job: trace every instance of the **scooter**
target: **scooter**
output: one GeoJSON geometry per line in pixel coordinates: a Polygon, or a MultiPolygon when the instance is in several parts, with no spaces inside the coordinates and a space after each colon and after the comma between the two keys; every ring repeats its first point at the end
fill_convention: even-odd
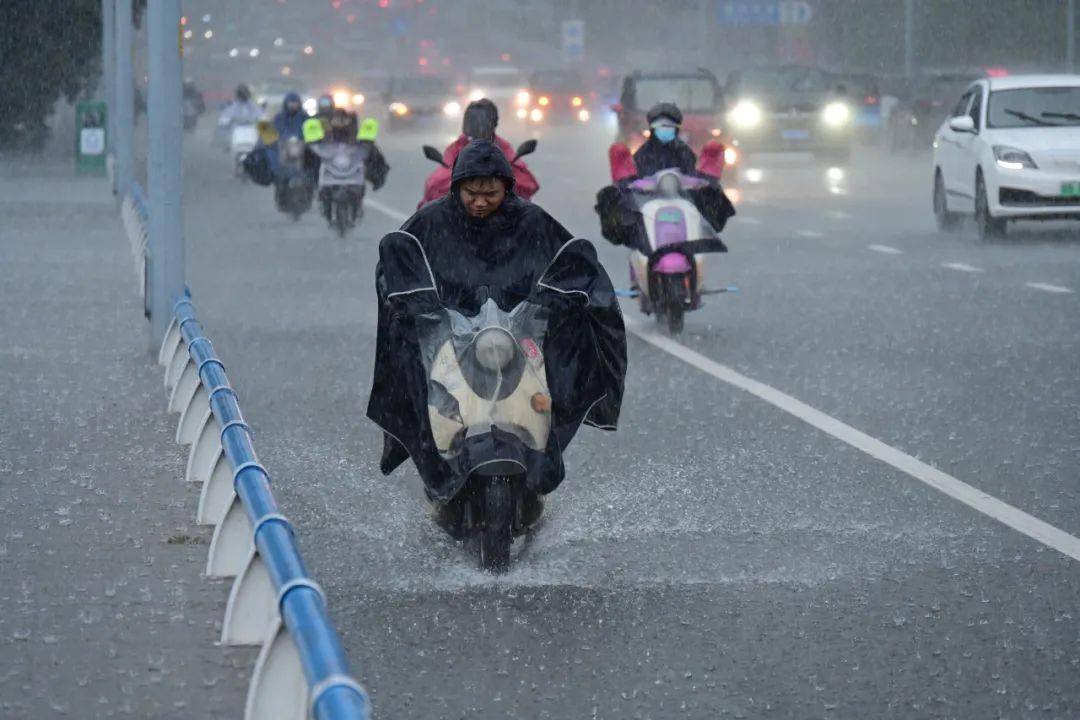
{"type": "Polygon", "coordinates": [[[644,238],[638,247],[633,248],[630,256],[631,278],[638,292],[641,311],[646,314],[655,314],[658,321],[666,324],[672,334],[682,333],[685,313],[700,308],[704,295],[730,291],[729,287],[714,291],[706,291],[702,285],[705,269],[705,254],[727,251],[716,231],[702,215],[688,195],[688,191],[708,186],[709,180],[685,175],[674,169],[668,169],[629,183],[629,191],[640,214],[644,228],[644,238]]]}
{"type": "Polygon", "coordinates": [[[252,124],[237,124],[231,126],[229,133],[229,152],[234,160],[234,175],[239,178],[246,179],[246,174],[243,168],[244,161],[248,154],[256,147],[259,138],[256,126],[252,124]]]}
{"type": "Polygon", "coordinates": [[[305,144],[300,138],[294,136],[278,141],[278,151],[279,165],[275,179],[275,201],[279,210],[289,215],[296,221],[310,208],[313,197],[313,189],[304,160],[305,144]]]}
{"type": "Polygon", "coordinates": [[[342,238],[363,216],[363,201],[365,193],[365,172],[368,150],[365,145],[337,142],[317,142],[307,147],[321,159],[318,185],[324,216],[342,238]]]}
{"type": "MultiPolygon", "coordinates": [[[[520,158],[533,153],[537,148],[538,142],[535,138],[522,142],[515,151],[515,155],[511,161],[512,167],[520,158]]],[[[423,153],[426,158],[439,165],[447,171],[452,170],[449,166],[443,159],[442,153],[435,147],[425,144],[422,148],[423,153]]],[[[420,206],[423,206],[428,200],[426,198],[420,201],[420,206]]],[[[449,180],[447,179],[447,188],[449,184],[449,180]]],[[[425,190],[429,189],[426,184],[425,190]]]]}
{"type": "Polygon", "coordinates": [[[528,300],[506,313],[489,298],[476,316],[468,317],[448,307],[415,318],[428,382],[428,416],[435,445],[443,458],[460,465],[469,478],[454,500],[457,519],[453,535],[474,539],[480,568],[504,572],[509,566],[513,537],[523,533],[534,518],[528,518],[526,479],[529,469],[544,452],[551,428],[551,402],[541,348],[547,331],[547,311],[528,300]]]}

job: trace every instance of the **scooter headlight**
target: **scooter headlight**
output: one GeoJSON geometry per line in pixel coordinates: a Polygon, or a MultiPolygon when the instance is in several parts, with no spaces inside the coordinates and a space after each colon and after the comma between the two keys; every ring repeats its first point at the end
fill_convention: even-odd
{"type": "Polygon", "coordinates": [[[510,334],[504,330],[495,328],[489,328],[481,331],[475,342],[475,349],[477,361],[486,369],[493,372],[501,371],[511,363],[514,357],[515,349],[515,343],[510,334]]]}

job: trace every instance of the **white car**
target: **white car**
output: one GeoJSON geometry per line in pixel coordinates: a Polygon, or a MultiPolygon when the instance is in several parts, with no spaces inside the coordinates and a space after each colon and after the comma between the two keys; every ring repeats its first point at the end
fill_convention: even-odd
{"type": "Polygon", "coordinates": [[[979,79],[970,85],[934,137],[934,211],[940,230],[955,229],[963,216],[974,215],[980,238],[1005,235],[1007,220],[1043,220],[1080,219],[1080,75],[1031,75],[979,79]]]}

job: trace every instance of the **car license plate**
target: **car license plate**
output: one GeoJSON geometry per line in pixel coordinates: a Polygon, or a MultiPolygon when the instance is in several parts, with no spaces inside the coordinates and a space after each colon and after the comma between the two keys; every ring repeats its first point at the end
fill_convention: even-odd
{"type": "Polygon", "coordinates": [[[807,140],[810,138],[810,134],[809,130],[797,129],[782,130],[781,136],[783,140],[807,140]]]}
{"type": "Polygon", "coordinates": [[[1080,197],[1080,181],[1075,181],[1071,182],[1063,182],[1061,186],[1061,195],[1064,197],[1075,198],[1080,197]]]}

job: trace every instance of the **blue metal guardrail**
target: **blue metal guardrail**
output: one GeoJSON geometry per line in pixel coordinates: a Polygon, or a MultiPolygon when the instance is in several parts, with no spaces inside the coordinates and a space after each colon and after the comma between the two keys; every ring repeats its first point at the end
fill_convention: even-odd
{"type": "Polygon", "coordinates": [[[236,395],[230,385],[223,366],[197,319],[188,293],[174,305],[173,316],[192,363],[196,366],[199,379],[209,398],[210,409],[220,429],[221,447],[233,470],[233,484],[252,528],[255,548],[265,565],[276,594],[279,614],[295,645],[310,691],[310,714],[318,720],[367,720],[370,706],[366,692],[349,674],[348,663],[339,637],[329,619],[322,589],[309,577],[295,541],[292,524],[279,511],[271,492],[269,475],[258,461],[251,440],[251,433],[241,414],[236,395]]]}

